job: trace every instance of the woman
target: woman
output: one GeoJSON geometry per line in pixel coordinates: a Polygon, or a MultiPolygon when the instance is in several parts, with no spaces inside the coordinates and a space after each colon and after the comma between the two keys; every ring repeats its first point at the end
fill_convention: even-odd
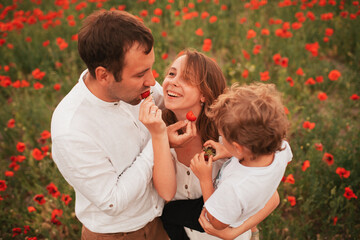
{"type": "MultiPolygon", "coordinates": [[[[194,155],[202,151],[206,141],[210,140],[219,141],[219,134],[213,122],[206,117],[205,110],[226,88],[226,81],[220,68],[212,59],[199,52],[187,50],[174,61],[169,69],[163,82],[164,101],[166,109],[163,113],[151,101],[151,97],[143,101],[140,111],[140,119],[149,130],[152,136],[154,155],[154,166],[153,179],[155,187],[160,195],[166,200],[171,202],[165,206],[162,219],[166,230],[172,239],[188,239],[182,227],[178,227],[177,223],[184,224],[188,219],[196,219],[186,225],[194,229],[202,230],[198,220],[200,213],[181,213],[181,203],[173,200],[184,200],[202,198],[201,190],[199,181],[190,169],[190,162],[194,155]],[[197,118],[195,122],[188,123],[187,127],[196,132],[195,137],[181,146],[170,149],[166,132],[166,125],[170,125],[180,121],[186,120],[186,115],[190,110],[197,118]]],[[[269,202],[263,211],[257,214],[238,228],[230,228],[220,231],[214,229],[206,223],[202,223],[211,234],[224,238],[233,238],[244,232],[238,239],[249,239],[251,234],[248,230],[257,224],[275,209],[279,202],[277,193],[269,202]]],[[[186,228],[186,232],[190,239],[219,239],[206,234],[186,228]]],[[[213,177],[214,179],[223,162],[214,156],[213,177]]]]}

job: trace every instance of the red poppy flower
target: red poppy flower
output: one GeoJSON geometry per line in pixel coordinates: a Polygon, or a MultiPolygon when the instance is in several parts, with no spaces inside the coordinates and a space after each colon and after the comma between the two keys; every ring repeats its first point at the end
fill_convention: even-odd
{"type": "Polygon", "coordinates": [[[205,11],[201,13],[201,18],[204,19],[210,16],[211,15],[207,12],[205,11]]]}
{"type": "Polygon", "coordinates": [[[332,28],[326,28],[325,31],[325,35],[330,37],[331,36],[333,35],[334,31],[332,28]]]}
{"type": "Polygon", "coordinates": [[[315,125],[316,124],[308,121],[305,121],[303,124],[303,128],[306,129],[310,129],[310,130],[314,129],[315,125]]]}
{"type": "Polygon", "coordinates": [[[323,145],[320,143],[315,143],[315,149],[319,151],[323,151],[323,145]]]}
{"type": "Polygon", "coordinates": [[[146,17],[148,15],[148,11],[146,10],[142,10],[139,15],[143,17],[146,17]]]}
{"type": "Polygon", "coordinates": [[[5,176],[8,177],[13,177],[14,176],[14,172],[12,171],[5,171],[5,176]]]}
{"type": "Polygon", "coordinates": [[[261,31],[261,35],[270,35],[270,31],[267,29],[262,29],[261,31]]]}
{"type": "Polygon", "coordinates": [[[283,57],[282,59],[281,57],[281,63],[280,64],[281,66],[287,68],[285,67],[289,67],[288,66],[289,59],[287,57],[283,57]]]}
{"type": "Polygon", "coordinates": [[[316,83],[316,81],[312,78],[308,78],[306,82],[305,81],[305,85],[315,85],[316,83]]]}
{"type": "Polygon", "coordinates": [[[309,160],[305,160],[302,165],[302,171],[306,171],[306,169],[310,167],[310,161],[309,160]]]}
{"type": "Polygon", "coordinates": [[[255,55],[259,54],[262,47],[260,46],[262,45],[255,45],[253,49],[253,54],[255,55]]]}
{"type": "Polygon", "coordinates": [[[44,86],[44,85],[38,82],[37,82],[33,84],[34,89],[38,90],[43,88],[44,86]]]}
{"type": "Polygon", "coordinates": [[[284,111],[287,116],[289,113],[289,112],[288,108],[284,106],[284,111]]]}
{"type": "Polygon", "coordinates": [[[59,83],[55,83],[57,84],[54,84],[53,88],[55,91],[59,91],[61,89],[61,85],[59,83]]]}
{"type": "Polygon", "coordinates": [[[199,36],[203,36],[203,34],[204,34],[202,29],[200,28],[198,28],[195,32],[195,34],[199,36]]]}
{"type": "Polygon", "coordinates": [[[30,206],[27,208],[29,213],[34,212],[36,211],[35,207],[31,206],[30,206]]]}
{"type": "Polygon", "coordinates": [[[209,23],[213,23],[217,21],[217,16],[211,16],[209,19],[209,23]]]}
{"type": "Polygon", "coordinates": [[[263,81],[268,81],[270,79],[269,72],[267,71],[263,72],[260,72],[260,80],[263,81]]]}
{"type": "Polygon", "coordinates": [[[60,193],[55,185],[56,184],[51,183],[45,188],[47,189],[49,194],[53,196],[54,198],[58,198],[56,197],[60,196],[60,193]]]}
{"type": "Polygon", "coordinates": [[[360,96],[356,94],[354,94],[349,98],[352,100],[359,100],[360,98],[360,96]]]}
{"type": "Polygon", "coordinates": [[[157,7],[154,11],[154,14],[158,16],[161,16],[163,12],[162,9],[158,8],[157,7]]]}
{"type": "Polygon", "coordinates": [[[330,167],[334,162],[334,158],[332,154],[328,153],[324,153],[322,160],[325,161],[330,167]]]}
{"type": "Polygon", "coordinates": [[[152,73],[154,77],[155,78],[159,77],[159,75],[155,69],[154,70],[153,68],[152,73]]]}
{"type": "Polygon", "coordinates": [[[296,72],[297,75],[303,76],[304,74],[303,70],[301,69],[303,68],[298,68],[296,72]]]}
{"type": "Polygon", "coordinates": [[[358,199],[357,198],[357,197],[352,190],[353,189],[351,189],[348,187],[346,187],[345,190],[345,192],[343,196],[349,200],[352,198],[358,199]]]}
{"type": "Polygon", "coordinates": [[[26,145],[22,142],[18,142],[16,146],[18,152],[22,152],[26,149],[26,145]]]}
{"type": "Polygon", "coordinates": [[[63,210],[61,209],[55,209],[52,211],[51,218],[51,222],[56,225],[61,225],[61,223],[57,218],[57,217],[61,217],[63,213],[63,210]]]}
{"type": "Polygon", "coordinates": [[[5,191],[7,187],[5,180],[0,180],[0,191],[5,191]]]}
{"type": "Polygon", "coordinates": [[[66,204],[64,205],[67,205],[71,202],[72,198],[71,199],[70,195],[62,194],[61,200],[66,204]]]}
{"type": "Polygon", "coordinates": [[[246,22],[247,20],[247,18],[246,17],[242,17],[239,21],[240,24],[242,24],[246,22]]]}
{"type": "Polygon", "coordinates": [[[212,46],[212,40],[210,39],[204,39],[203,45],[202,49],[204,50],[202,51],[210,51],[212,46]]]}
{"type": "Polygon", "coordinates": [[[348,178],[350,175],[350,171],[349,171],[344,168],[339,167],[336,169],[336,173],[341,177],[339,178],[348,178]]]}
{"type": "Polygon", "coordinates": [[[27,234],[30,230],[30,226],[26,225],[24,227],[24,234],[27,234]]]}
{"type": "Polygon", "coordinates": [[[15,119],[11,118],[13,119],[8,120],[7,125],[8,128],[14,128],[15,126],[15,119]]]}
{"type": "Polygon", "coordinates": [[[37,148],[35,148],[34,150],[33,148],[32,154],[33,158],[38,161],[42,160],[44,157],[43,153],[37,148]]]}
{"type": "Polygon", "coordinates": [[[338,220],[338,217],[336,215],[333,219],[333,225],[335,226],[338,220]]]}
{"type": "Polygon", "coordinates": [[[242,74],[243,79],[244,78],[247,78],[249,74],[249,71],[246,69],[245,69],[242,74]]]}
{"type": "Polygon", "coordinates": [[[285,182],[292,184],[296,183],[295,182],[295,178],[294,180],[293,174],[290,174],[286,177],[285,182]]]}
{"type": "Polygon", "coordinates": [[[322,92],[321,91],[318,95],[318,99],[321,101],[325,101],[328,97],[327,97],[326,93],[322,92]]]}
{"type": "Polygon", "coordinates": [[[39,68],[36,68],[36,69],[32,71],[32,76],[35,78],[33,79],[42,80],[43,78],[46,74],[45,72],[41,72],[39,68]]]}
{"type": "Polygon", "coordinates": [[[151,22],[158,23],[160,22],[160,19],[157,17],[152,17],[151,22]]]}
{"type": "Polygon", "coordinates": [[[248,29],[247,36],[246,38],[249,39],[256,37],[256,32],[254,30],[250,29],[249,31],[248,29]]]}
{"type": "Polygon", "coordinates": [[[309,43],[305,45],[305,49],[311,53],[312,55],[312,56],[316,57],[314,56],[318,56],[318,51],[320,47],[318,43],[319,42],[314,42],[316,43],[309,43]]]}
{"type": "Polygon", "coordinates": [[[276,65],[280,65],[281,63],[281,55],[279,53],[275,53],[277,54],[273,55],[273,60],[276,65]]]}
{"type": "Polygon", "coordinates": [[[341,73],[337,70],[333,70],[328,74],[328,78],[332,81],[334,81],[338,80],[339,77],[341,77],[341,73]]]}
{"type": "Polygon", "coordinates": [[[294,86],[294,82],[292,78],[291,77],[287,77],[286,79],[286,83],[287,81],[292,88],[294,86]]]}
{"type": "Polygon", "coordinates": [[[323,81],[323,76],[317,76],[315,79],[316,82],[318,83],[322,83],[323,81]]]}
{"type": "Polygon", "coordinates": [[[167,32],[163,31],[161,33],[162,38],[163,37],[167,37],[167,32]]]}
{"type": "Polygon", "coordinates": [[[296,204],[296,198],[293,196],[287,196],[287,200],[288,200],[291,206],[295,206],[296,204]]]}
{"type": "Polygon", "coordinates": [[[13,235],[11,236],[14,237],[22,233],[22,229],[20,228],[13,228],[12,231],[13,235]]]}
{"type": "Polygon", "coordinates": [[[41,138],[43,139],[47,139],[51,137],[51,133],[49,131],[45,130],[41,133],[41,138]]]}
{"type": "Polygon", "coordinates": [[[38,194],[34,196],[33,200],[37,202],[38,204],[43,205],[45,202],[46,204],[46,201],[43,194],[38,194]]]}

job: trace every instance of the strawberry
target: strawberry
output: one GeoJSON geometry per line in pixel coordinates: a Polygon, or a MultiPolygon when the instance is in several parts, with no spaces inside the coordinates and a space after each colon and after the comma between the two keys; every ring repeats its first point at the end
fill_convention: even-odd
{"type": "Polygon", "coordinates": [[[141,94],[141,98],[143,99],[147,98],[150,94],[150,90],[147,91],[141,94]]]}
{"type": "Polygon", "coordinates": [[[196,121],[196,116],[192,113],[194,112],[190,111],[186,114],[186,118],[190,121],[196,121]]]}
{"type": "Polygon", "coordinates": [[[203,150],[205,153],[204,157],[205,161],[209,161],[208,160],[210,156],[211,155],[215,156],[216,154],[216,150],[213,148],[209,146],[208,147],[204,147],[203,150]]]}

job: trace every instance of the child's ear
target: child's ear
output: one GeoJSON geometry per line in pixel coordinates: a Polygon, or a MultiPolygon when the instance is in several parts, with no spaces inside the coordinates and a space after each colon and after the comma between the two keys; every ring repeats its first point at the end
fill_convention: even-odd
{"type": "Polygon", "coordinates": [[[237,153],[242,154],[244,149],[245,148],[241,145],[235,142],[232,142],[232,144],[235,149],[237,153]]]}
{"type": "Polygon", "coordinates": [[[108,79],[110,75],[106,68],[105,68],[101,66],[100,66],[96,68],[95,71],[96,80],[101,84],[106,84],[108,81],[108,79]]]}

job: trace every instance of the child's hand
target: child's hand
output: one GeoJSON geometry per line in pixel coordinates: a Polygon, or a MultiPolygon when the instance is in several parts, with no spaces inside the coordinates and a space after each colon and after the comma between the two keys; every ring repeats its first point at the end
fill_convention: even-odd
{"type": "Polygon", "coordinates": [[[233,157],[231,155],[227,150],[221,143],[213,141],[214,140],[209,140],[204,143],[204,147],[208,147],[209,146],[215,149],[216,150],[216,154],[213,158],[213,161],[219,160],[220,159],[233,157]]]}
{"type": "Polygon", "coordinates": [[[152,136],[166,133],[166,125],[164,121],[162,119],[162,111],[154,104],[152,100],[152,96],[149,96],[142,102],[140,106],[139,119],[148,129],[152,136]]]}
{"type": "Polygon", "coordinates": [[[200,181],[208,181],[208,180],[212,181],[212,166],[213,156],[210,156],[208,160],[209,161],[205,161],[204,155],[205,153],[203,152],[199,154],[196,154],[192,159],[190,163],[190,167],[193,172],[197,177],[200,181]]]}

